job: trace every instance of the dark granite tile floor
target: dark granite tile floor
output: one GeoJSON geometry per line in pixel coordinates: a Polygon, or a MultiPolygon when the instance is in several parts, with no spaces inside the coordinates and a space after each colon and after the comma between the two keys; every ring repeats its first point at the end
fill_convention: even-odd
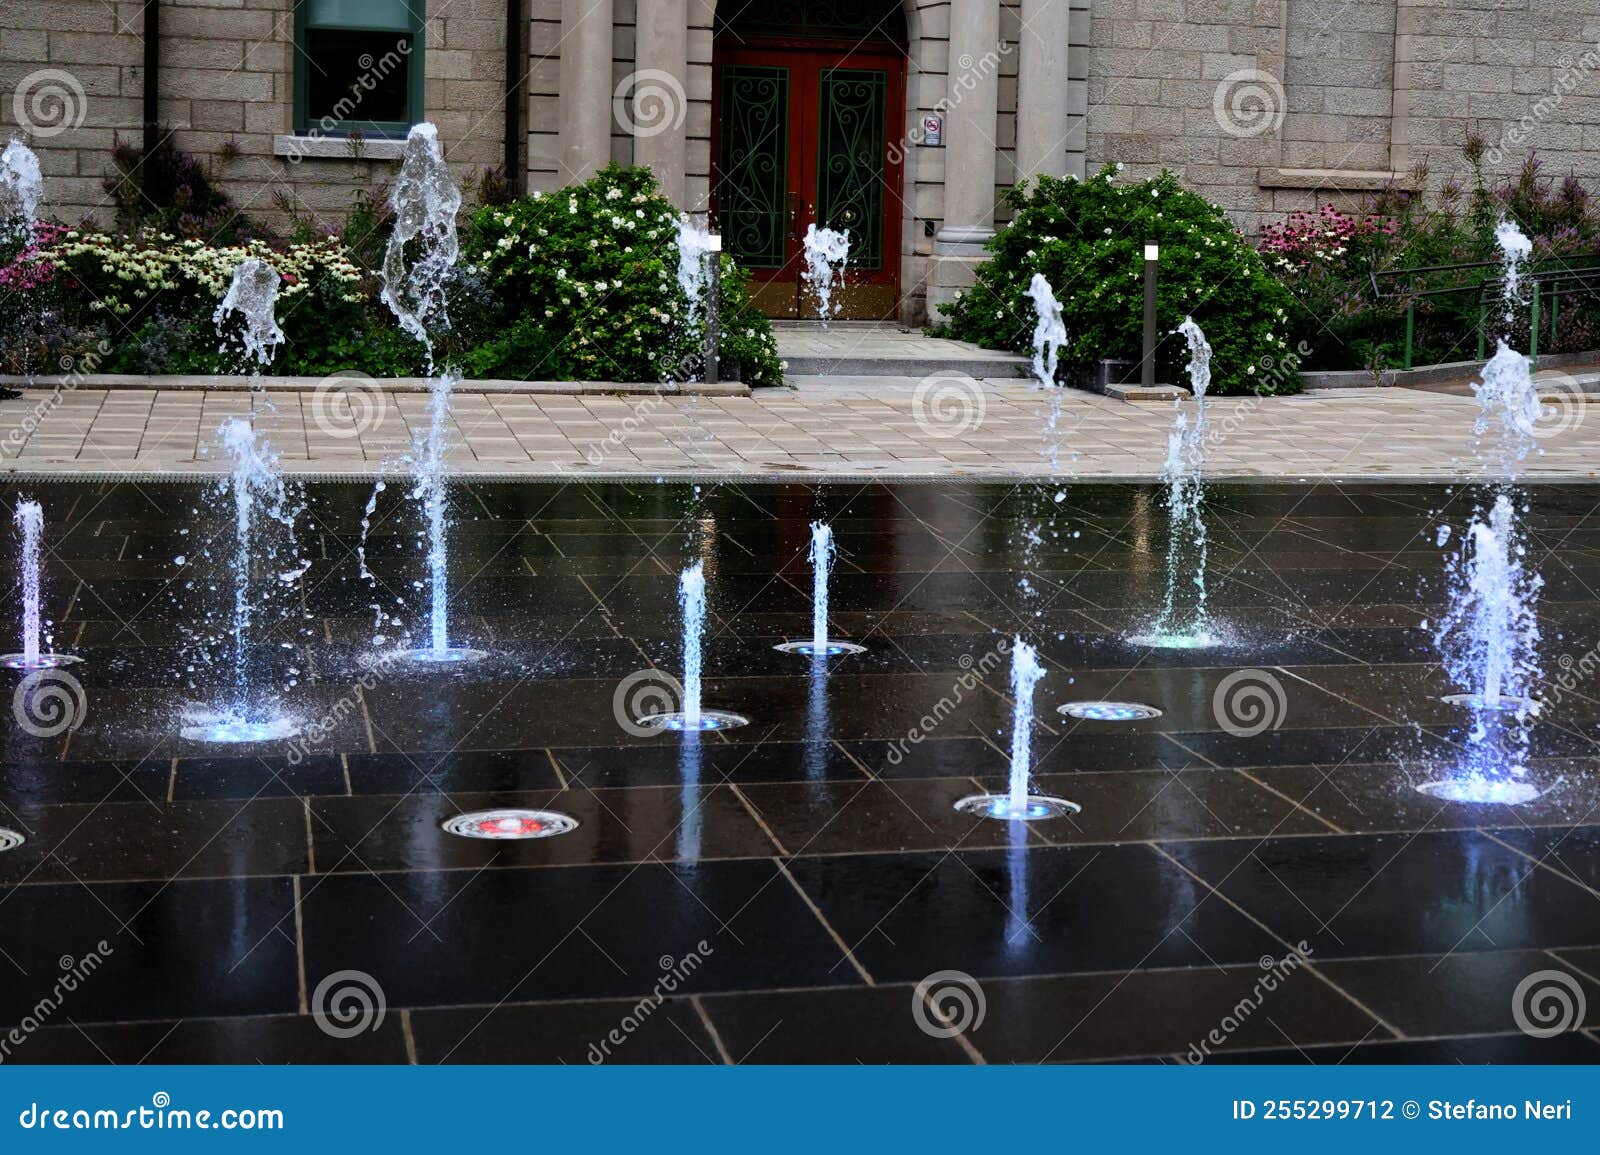
{"type": "MultiPolygon", "coordinates": [[[[1422,486],[1212,486],[1208,499],[1217,647],[1163,651],[1126,641],[1160,610],[1168,533],[1159,493],[1132,486],[1071,486],[1062,501],[1012,486],[452,486],[451,640],[489,651],[484,661],[438,669],[385,660],[398,638],[426,633],[426,576],[402,486],[383,494],[363,573],[355,557],[367,486],[310,482],[300,547],[312,568],[286,583],[265,563],[252,579],[271,588],[236,673],[224,628],[232,572],[197,544],[229,529],[225,510],[194,486],[28,485],[47,510],[44,604],[58,647],[78,653],[64,726],[11,713],[0,735],[0,827],[25,839],[0,857],[0,1061],[30,1063],[870,1063],[1077,1062],[1510,1063],[1600,1062],[1600,684],[1563,680],[1530,731],[1530,772],[1545,794],[1519,807],[1443,804],[1414,786],[1452,771],[1467,732],[1430,639],[1445,587],[1439,524],[1461,525],[1443,490],[1422,486]],[[1030,735],[1034,789],[1076,802],[1080,813],[1027,826],[956,814],[958,798],[1005,787],[1011,746],[1010,638],[1037,642],[1046,670],[1030,735]],[[746,714],[749,725],[698,737],[640,731],[638,716],[682,700],[677,570],[698,559],[707,573],[704,705],[746,714]],[[830,632],[868,648],[818,665],[771,648],[810,633],[809,521],[836,527],[830,632]],[[284,736],[228,746],[180,734],[184,711],[231,701],[244,688],[288,720],[284,736]],[[579,825],[549,841],[464,841],[441,828],[462,812],[511,807],[559,810],[579,825]],[[1155,704],[1162,715],[1134,724],[1072,720],[1057,705],[1095,697],[1155,704]],[[1266,717],[1240,719],[1218,703],[1241,678],[1258,686],[1266,717]],[[1539,990],[1554,992],[1555,1030],[1527,1017],[1539,990]]],[[[1526,560],[1542,572],[1547,671],[1572,673],[1600,630],[1595,486],[1530,490],[1526,560]]]]}

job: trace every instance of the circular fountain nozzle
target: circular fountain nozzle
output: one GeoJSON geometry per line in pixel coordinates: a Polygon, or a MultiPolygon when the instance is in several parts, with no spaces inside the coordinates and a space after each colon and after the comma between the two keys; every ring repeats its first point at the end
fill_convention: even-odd
{"type": "Polygon", "coordinates": [[[26,654],[11,654],[0,656],[0,664],[9,669],[26,670],[56,668],[79,663],[84,659],[76,655],[52,653],[40,653],[31,663],[26,654]]]}
{"type": "Polygon", "coordinates": [[[466,664],[481,660],[487,656],[485,651],[464,647],[447,647],[440,649],[424,647],[405,651],[402,656],[406,660],[421,664],[428,664],[440,666],[466,664]]]}
{"type": "Polygon", "coordinates": [[[13,850],[22,845],[26,840],[23,835],[9,829],[0,828],[0,853],[13,850]]]}
{"type": "Polygon", "coordinates": [[[570,832],[579,826],[578,820],[563,813],[545,810],[507,808],[464,813],[453,817],[442,823],[442,829],[447,833],[460,837],[481,840],[529,840],[553,837],[570,832]]]}
{"type": "Polygon", "coordinates": [[[1162,717],[1163,711],[1159,708],[1141,703],[1110,701],[1081,701],[1067,703],[1057,707],[1057,712],[1064,716],[1085,720],[1115,722],[1135,721],[1162,717]]]}
{"type": "Polygon", "coordinates": [[[1466,775],[1458,778],[1432,781],[1417,785],[1417,791],[1451,803],[1518,805],[1534,801],[1544,792],[1533,783],[1512,778],[1498,778],[1481,775],[1466,775]]]}
{"type": "Polygon", "coordinates": [[[1063,798],[1041,795],[1026,795],[1020,808],[1014,806],[1010,794],[984,794],[964,797],[957,802],[954,807],[958,812],[973,816],[1006,821],[1033,821],[1064,817],[1082,812],[1081,806],[1063,798]]]}
{"type": "Polygon", "coordinates": [[[292,737],[298,731],[298,723],[294,718],[272,715],[261,717],[253,717],[230,710],[197,709],[184,712],[185,723],[180,729],[180,734],[185,740],[229,744],[251,743],[280,740],[292,737]]]}
{"type": "Polygon", "coordinates": [[[1440,699],[1446,704],[1464,706],[1474,710],[1495,711],[1518,714],[1539,712],[1539,703],[1528,697],[1502,695],[1491,699],[1482,693],[1448,694],[1440,699]]]}
{"type": "Polygon", "coordinates": [[[1129,636],[1127,640],[1129,644],[1140,647],[1162,649],[1192,650],[1209,648],[1221,644],[1221,638],[1211,632],[1201,630],[1189,632],[1151,632],[1129,636]]]}
{"type": "Polygon", "coordinates": [[[835,639],[827,639],[819,650],[814,640],[788,641],[777,645],[773,648],[779,652],[810,657],[830,657],[857,654],[866,652],[866,646],[835,639]]]}
{"type": "Polygon", "coordinates": [[[695,731],[726,730],[748,725],[750,720],[745,716],[729,712],[717,711],[701,711],[695,723],[691,723],[687,714],[682,712],[668,712],[646,715],[637,720],[636,725],[642,729],[669,731],[695,731]]]}

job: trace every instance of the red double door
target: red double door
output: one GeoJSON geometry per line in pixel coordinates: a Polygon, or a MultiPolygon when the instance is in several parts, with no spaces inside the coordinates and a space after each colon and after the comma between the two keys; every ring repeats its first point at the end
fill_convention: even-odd
{"type": "Polygon", "coordinates": [[[805,235],[810,224],[850,232],[850,252],[845,287],[835,297],[844,319],[893,319],[898,309],[900,283],[905,72],[903,56],[892,48],[811,41],[769,41],[717,49],[713,101],[713,208],[725,246],[752,274],[757,304],[772,317],[816,317],[816,304],[801,281],[805,235]]]}

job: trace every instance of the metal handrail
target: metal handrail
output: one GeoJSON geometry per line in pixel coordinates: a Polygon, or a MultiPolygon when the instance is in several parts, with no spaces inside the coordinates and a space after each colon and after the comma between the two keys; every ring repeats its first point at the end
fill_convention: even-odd
{"type": "MultiPolygon", "coordinates": [[[[1369,274],[1375,299],[1406,300],[1404,370],[1413,368],[1416,300],[1475,291],[1478,295],[1477,358],[1482,361],[1486,355],[1487,290],[1493,287],[1503,291],[1506,278],[1488,278],[1472,283],[1432,289],[1415,289],[1385,293],[1378,283],[1378,277],[1414,276],[1427,273],[1499,267],[1499,262],[1484,261],[1384,270],[1370,269],[1369,274]]],[[[1532,367],[1537,367],[1542,298],[1548,296],[1552,302],[1550,312],[1550,336],[1554,340],[1559,317],[1560,297],[1593,291],[1582,284],[1590,278],[1600,278],[1600,265],[1586,268],[1574,268],[1564,265],[1558,268],[1530,268],[1519,276],[1520,283],[1531,285],[1530,344],[1529,357],[1532,367]],[[1563,281],[1579,283],[1562,290],[1563,281]]],[[[1560,260],[1600,261],[1600,254],[1585,254],[1560,260]]]]}

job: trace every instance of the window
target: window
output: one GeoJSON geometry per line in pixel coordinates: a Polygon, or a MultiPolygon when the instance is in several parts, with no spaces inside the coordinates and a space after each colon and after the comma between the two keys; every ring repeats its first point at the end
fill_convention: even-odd
{"type": "Polygon", "coordinates": [[[403,136],[421,117],[423,85],[424,0],[298,0],[296,5],[295,122],[296,132],[335,135],[403,136]]]}

